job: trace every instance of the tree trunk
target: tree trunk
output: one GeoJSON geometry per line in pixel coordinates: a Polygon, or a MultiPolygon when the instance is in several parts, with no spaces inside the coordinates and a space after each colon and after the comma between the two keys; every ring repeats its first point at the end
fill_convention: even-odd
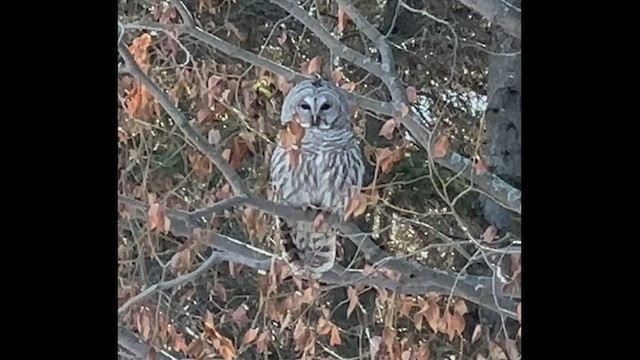
{"type": "MultiPolygon", "coordinates": [[[[521,59],[519,55],[491,55],[490,59],[487,90],[488,96],[488,105],[485,118],[487,135],[487,152],[486,161],[491,171],[513,186],[520,188],[521,175],[521,59]]],[[[500,229],[519,233],[519,225],[514,222],[514,213],[497,204],[484,196],[480,199],[483,204],[483,213],[485,220],[500,229]]],[[[501,31],[497,31],[494,37],[494,52],[503,54],[516,52],[519,46],[514,46],[517,40],[501,31]]]]}

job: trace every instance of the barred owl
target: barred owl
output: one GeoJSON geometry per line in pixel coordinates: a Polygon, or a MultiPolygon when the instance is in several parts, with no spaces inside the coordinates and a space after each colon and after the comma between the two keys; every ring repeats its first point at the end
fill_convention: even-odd
{"type": "MultiPolygon", "coordinates": [[[[304,81],[293,87],[284,101],[281,113],[281,124],[286,127],[292,120],[298,122],[305,132],[300,145],[298,162],[292,162],[289,152],[279,144],[275,149],[271,159],[270,174],[274,192],[274,201],[309,211],[319,211],[325,214],[336,214],[342,219],[349,201],[361,190],[365,169],[363,155],[352,127],[347,99],[342,90],[327,81],[318,79],[304,81]]],[[[333,267],[336,255],[336,232],[324,223],[318,229],[310,222],[293,222],[276,219],[277,224],[288,233],[282,243],[285,258],[297,274],[305,274],[317,278],[333,267]]]]}

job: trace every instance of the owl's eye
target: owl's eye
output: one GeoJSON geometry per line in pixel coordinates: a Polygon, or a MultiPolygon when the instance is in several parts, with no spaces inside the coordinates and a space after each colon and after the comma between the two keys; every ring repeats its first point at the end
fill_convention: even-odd
{"type": "Polygon", "coordinates": [[[311,108],[309,104],[304,103],[300,105],[302,109],[306,110],[310,110],[310,108],[311,108]]]}
{"type": "Polygon", "coordinates": [[[331,105],[328,103],[324,103],[321,107],[320,109],[323,110],[327,110],[331,108],[331,105]]]}

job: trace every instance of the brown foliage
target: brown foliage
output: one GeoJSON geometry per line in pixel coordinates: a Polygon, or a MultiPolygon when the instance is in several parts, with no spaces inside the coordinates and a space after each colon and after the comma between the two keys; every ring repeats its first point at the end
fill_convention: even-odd
{"type": "MultiPolygon", "coordinates": [[[[195,359],[212,358],[237,359],[247,352],[290,358],[314,359],[332,357],[324,347],[348,359],[358,355],[345,355],[363,341],[371,359],[416,359],[443,358],[463,350],[465,358],[477,352],[486,358],[516,359],[519,345],[513,340],[489,339],[489,327],[474,322],[477,305],[454,297],[453,302],[432,293],[401,296],[390,290],[371,289],[359,283],[345,284],[339,295],[329,285],[291,275],[289,266],[277,259],[266,274],[234,260],[214,264],[204,275],[178,287],[162,290],[132,306],[120,320],[152,346],[195,359]],[[467,327],[469,332],[462,347],[460,338],[467,327]]],[[[404,51],[394,49],[407,104],[397,104],[400,114],[380,116],[354,104],[350,105],[357,134],[366,146],[375,180],[347,204],[345,220],[362,216],[363,222],[374,223],[375,240],[394,256],[405,256],[412,261],[441,270],[461,269],[459,255],[441,256],[443,249],[415,252],[424,247],[441,243],[436,231],[459,239],[467,236],[453,220],[432,214],[449,203],[428,192],[433,188],[424,150],[406,140],[402,118],[426,103],[438,126],[431,155],[442,158],[452,150],[473,158],[476,175],[488,172],[489,167],[476,145],[478,116],[464,109],[471,103],[461,95],[455,101],[442,99],[450,90],[459,94],[486,93],[487,52],[473,47],[458,47],[451,79],[453,35],[429,22],[413,41],[403,42],[404,51]],[[423,227],[416,222],[428,223],[434,230],[423,227]]],[[[145,86],[128,74],[119,77],[118,147],[119,194],[147,203],[145,224],[130,206],[119,206],[118,275],[118,301],[120,305],[157,283],[191,273],[208,257],[207,231],[223,234],[268,252],[274,252],[271,217],[252,207],[231,208],[206,217],[202,230],[189,237],[177,237],[169,231],[182,223],[169,216],[171,209],[195,210],[235,196],[232,185],[202,152],[194,148],[145,86]]],[[[268,162],[276,142],[287,149],[292,166],[299,166],[301,140],[306,132],[294,118],[285,129],[279,129],[279,109],[284,97],[295,84],[282,76],[227,55],[173,28],[167,31],[131,30],[123,37],[136,63],[169,97],[205,141],[214,146],[257,196],[268,194],[268,162]]],[[[349,62],[333,63],[320,39],[294,19],[280,21],[277,11],[235,1],[203,0],[187,5],[201,29],[225,41],[307,75],[317,74],[327,77],[342,89],[383,102],[391,100],[379,79],[349,62]]],[[[334,2],[318,3],[314,15],[347,46],[367,54],[368,43],[343,7],[334,2]]],[[[430,4],[429,11],[453,24],[460,39],[488,45],[487,29],[474,14],[446,2],[430,4]]],[[[185,22],[175,5],[126,3],[120,7],[120,21],[127,24],[153,22],[171,26],[185,22]]],[[[343,265],[351,262],[368,280],[402,282],[410,276],[345,250],[343,265]]],[[[462,213],[471,233],[489,246],[497,246],[498,229],[480,227],[474,218],[462,213]]],[[[516,286],[521,272],[519,259],[513,259],[507,274],[516,286]]],[[[354,3],[370,20],[379,16],[368,3],[354,3]]],[[[454,183],[446,189],[452,200],[457,195],[454,183]]],[[[508,335],[517,340],[521,330],[516,326],[508,335]]],[[[324,213],[313,223],[318,227],[325,225],[324,213]]],[[[398,18],[399,29],[412,22],[398,18]]],[[[521,319],[521,304],[517,305],[517,319],[521,319]]],[[[445,182],[452,177],[441,172],[445,182]]]]}

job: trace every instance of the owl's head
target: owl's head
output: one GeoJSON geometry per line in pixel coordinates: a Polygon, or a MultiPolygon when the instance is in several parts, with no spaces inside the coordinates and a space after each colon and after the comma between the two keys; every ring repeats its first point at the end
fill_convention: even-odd
{"type": "Polygon", "coordinates": [[[301,126],[306,129],[315,128],[322,130],[335,129],[348,129],[352,126],[349,120],[348,103],[347,98],[341,89],[330,83],[321,79],[314,80],[304,80],[291,89],[284,101],[281,114],[281,122],[284,126],[295,118],[299,121],[301,126]]]}

